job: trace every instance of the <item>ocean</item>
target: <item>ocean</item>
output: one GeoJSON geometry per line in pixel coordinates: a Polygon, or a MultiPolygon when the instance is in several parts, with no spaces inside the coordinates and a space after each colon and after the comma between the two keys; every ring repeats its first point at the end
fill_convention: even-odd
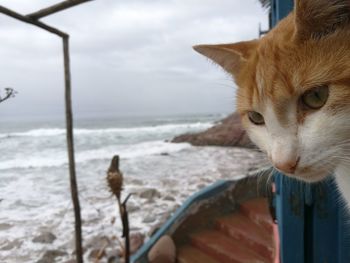
{"type": "MultiPolygon", "coordinates": [[[[120,236],[121,228],[115,200],[108,190],[105,177],[111,158],[117,154],[121,157],[120,164],[125,179],[124,194],[133,193],[128,203],[130,211],[130,224],[132,232],[139,232],[145,234],[165,215],[172,211],[193,193],[219,179],[231,179],[244,174],[261,163],[262,157],[255,151],[238,148],[206,147],[195,147],[185,143],[177,144],[169,142],[173,137],[184,133],[202,131],[214,125],[223,115],[207,115],[209,116],[121,118],[109,119],[85,119],[76,121],[74,130],[75,144],[76,169],[82,213],[84,245],[98,236],[120,236]],[[156,190],[157,194],[153,199],[141,198],[140,194],[149,189],[156,190]]],[[[74,250],[74,221],[70,193],[64,122],[56,120],[47,121],[0,122],[0,133],[0,262],[36,262],[48,249],[58,249],[67,253],[57,261],[63,262],[71,257],[74,250]],[[51,232],[56,238],[52,243],[47,244],[34,242],[34,238],[45,232],[51,232]]]]}

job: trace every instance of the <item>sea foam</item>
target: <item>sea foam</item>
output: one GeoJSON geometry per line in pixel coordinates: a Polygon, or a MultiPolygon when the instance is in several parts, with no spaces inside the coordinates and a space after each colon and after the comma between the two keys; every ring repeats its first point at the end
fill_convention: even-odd
{"type": "MultiPolygon", "coordinates": [[[[173,132],[185,130],[200,129],[205,129],[211,127],[214,123],[206,122],[199,122],[195,123],[169,124],[162,125],[146,126],[126,128],[116,128],[94,129],[84,129],[78,128],[74,129],[74,135],[88,135],[101,134],[118,133],[122,134],[139,133],[145,133],[143,132],[152,133],[160,133],[173,132]]],[[[65,135],[66,130],[62,128],[42,128],[38,129],[33,129],[28,131],[22,132],[0,133],[0,138],[25,137],[45,137],[58,136],[65,135]]]]}
{"type": "MultiPolygon", "coordinates": [[[[135,158],[166,153],[167,154],[180,151],[190,147],[190,145],[185,143],[179,144],[175,144],[162,141],[151,141],[131,145],[121,146],[116,145],[112,146],[103,147],[96,149],[91,149],[83,151],[78,151],[76,154],[76,163],[82,163],[91,161],[108,159],[117,154],[123,159],[135,158]]],[[[30,156],[26,157],[18,155],[13,159],[0,162],[0,170],[19,168],[33,168],[56,167],[64,166],[68,164],[68,158],[66,153],[63,148],[61,151],[53,152],[55,151],[40,152],[34,153],[30,156]]]]}

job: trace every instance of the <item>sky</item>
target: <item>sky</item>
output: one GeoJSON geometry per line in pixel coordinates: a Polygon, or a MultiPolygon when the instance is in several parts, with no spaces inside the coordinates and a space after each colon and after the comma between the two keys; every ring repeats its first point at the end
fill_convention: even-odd
{"type": "MultiPolygon", "coordinates": [[[[66,10],[42,19],[43,22],[58,28],[70,35],[73,111],[76,118],[103,116],[146,116],[206,114],[228,113],[234,111],[235,86],[231,78],[218,67],[192,50],[191,46],[197,44],[229,43],[258,38],[258,26],[260,22],[263,28],[267,28],[267,13],[257,0],[131,0],[124,1],[110,0],[96,0],[66,10]]],[[[60,38],[34,26],[26,24],[0,14],[0,90],[2,95],[4,87],[13,87],[18,93],[16,97],[0,104],[0,119],[13,118],[25,118],[29,119],[39,117],[53,118],[64,114],[64,88],[62,42],[60,38]]],[[[0,0],[0,4],[22,14],[27,14],[59,2],[51,0],[0,0]]]]}

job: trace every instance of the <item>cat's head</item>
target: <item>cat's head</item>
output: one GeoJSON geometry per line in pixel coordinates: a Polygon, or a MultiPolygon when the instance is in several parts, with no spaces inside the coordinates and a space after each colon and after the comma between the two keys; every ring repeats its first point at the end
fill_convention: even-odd
{"type": "Polygon", "coordinates": [[[340,164],[347,164],[350,168],[350,0],[295,0],[295,10],[262,39],[231,44],[209,45],[197,45],[194,49],[217,63],[233,76],[238,86],[237,95],[237,109],[241,116],[243,124],[253,142],[266,153],[274,166],[286,174],[310,182],[322,180],[340,164]]]}

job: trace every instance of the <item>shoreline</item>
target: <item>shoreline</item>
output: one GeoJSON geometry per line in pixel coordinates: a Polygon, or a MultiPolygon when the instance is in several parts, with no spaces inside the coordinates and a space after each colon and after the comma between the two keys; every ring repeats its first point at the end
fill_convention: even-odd
{"type": "MultiPolygon", "coordinates": [[[[134,177],[124,170],[125,178],[125,185],[124,196],[128,193],[135,193],[127,204],[130,215],[130,225],[132,233],[147,234],[158,225],[164,222],[183,201],[195,192],[219,179],[228,179],[247,174],[254,168],[259,168],[265,161],[262,154],[251,149],[222,147],[191,147],[178,152],[157,156],[156,158],[150,157],[148,161],[153,163],[149,172],[153,170],[154,174],[160,173],[161,178],[157,176],[142,178],[134,177]],[[155,164],[161,161],[166,169],[157,172],[155,164]],[[193,159],[192,166],[186,162],[189,157],[193,159]]],[[[53,222],[40,222],[41,226],[29,237],[24,240],[20,238],[9,240],[0,244],[0,257],[7,262],[35,262],[44,256],[46,250],[58,250],[66,253],[56,258],[61,262],[65,262],[71,258],[73,244],[72,211],[66,209],[60,209],[60,221],[58,225],[53,222]],[[33,243],[32,239],[41,234],[44,230],[48,230],[57,237],[51,244],[33,243]],[[3,250],[3,248],[12,244],[14,249],[3,250]],[[19,250],[23,252],[16,256],[15,252],[19,250]]],[[[100,185],[105,183],[104,176],[102,180],[93,191],[81,191],[82,210],[84,243],[86,261],[90,253],[98,248],[90,243],[101,244],[95,240],[107,239],[111,241],[113,249],[106,249],[106,255],[115,255],[118,245],[115,237],[120,235],[121,229],[119,217],[113,197],[108,193],[106,185],[100,185]]]]}

